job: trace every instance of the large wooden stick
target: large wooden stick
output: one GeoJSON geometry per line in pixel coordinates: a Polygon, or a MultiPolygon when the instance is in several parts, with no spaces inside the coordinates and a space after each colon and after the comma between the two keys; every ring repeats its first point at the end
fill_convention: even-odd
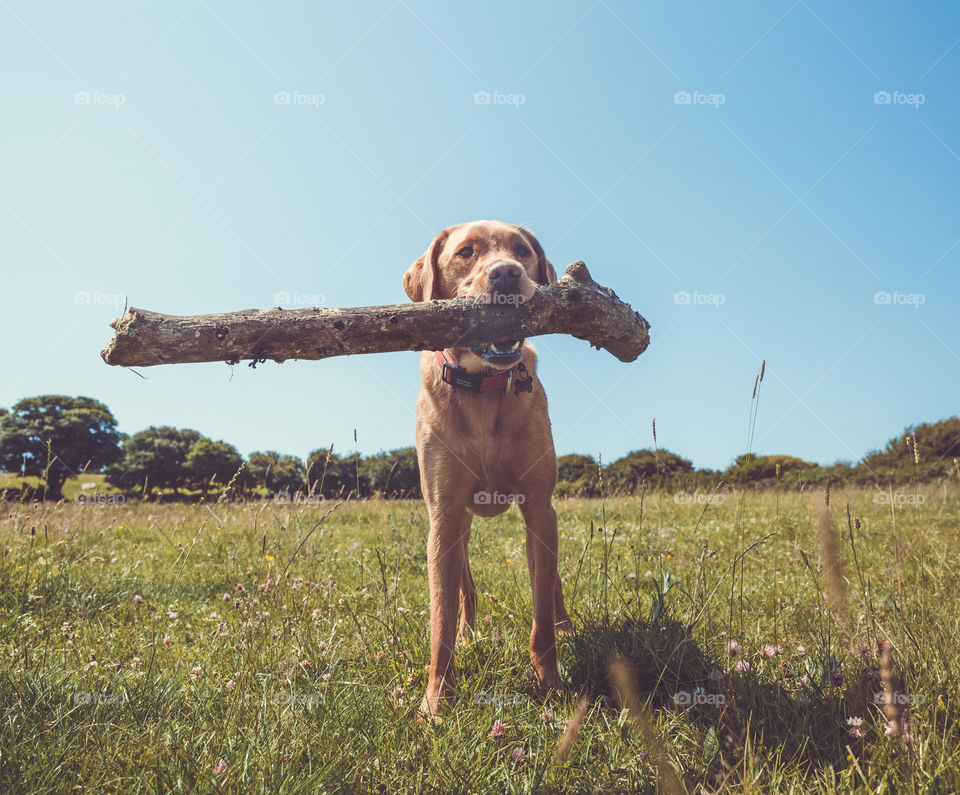
{"type": "Polygon", "coordinates": [[[488,301],[464,298],[397,305],[337,309],[329,308],[252,310],[196,316],[172,316],[131,307],[124,316],[110,323],[115,333],[100,355],[110,365],[137,366],[178,363],[252,360],[252,364],[270,359],[280,362],[290,358],[315,360],[340,355],[469,346],[561,332],[585,340],[624,361],[634,361],[649,344],[649,323],[609,289],[594,283],[584,263],[576,261],[555,284],[539,288],[533,299],[519,303],[514,296],[500,296],[488,301]]]}

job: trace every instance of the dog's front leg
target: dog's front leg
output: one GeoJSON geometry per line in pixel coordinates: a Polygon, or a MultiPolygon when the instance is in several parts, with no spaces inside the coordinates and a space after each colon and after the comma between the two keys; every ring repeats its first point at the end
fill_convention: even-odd
{"type": "Polygon", "coordinates": [[[556,512],[548,499],[545,503],[526,502],[521,507],[526,527],[527,540],[526,547],[533,599],[533,618],[530,645],[531,662],[541,682],[548,687],[562,687],[557,668],[555,614],[558,579],[558,535],[556,512]]]}
{"type": "Polygon", "coordinates": [[[427,551],[427,559],[430,595],[431,660],[426,692],[420,710],[428,716],[441,716],[451,694],[454,674],[454,654],[457,615],[463,571],[465,538],[462,530],[469,527],[465,510],[457,515],[439,508],[431,512],[427,551]]]}

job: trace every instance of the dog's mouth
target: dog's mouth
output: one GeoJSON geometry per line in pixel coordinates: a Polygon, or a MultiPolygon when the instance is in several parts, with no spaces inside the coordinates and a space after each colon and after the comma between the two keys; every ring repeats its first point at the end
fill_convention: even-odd
{"type": "Polygon", "coordinates": [[[475,346],[470,349],[473,353],[488,362],[495,365],[502,365],[513,364],[521,358],[521,350],[524,339],[493,342],[480,346],[475,346]]]}

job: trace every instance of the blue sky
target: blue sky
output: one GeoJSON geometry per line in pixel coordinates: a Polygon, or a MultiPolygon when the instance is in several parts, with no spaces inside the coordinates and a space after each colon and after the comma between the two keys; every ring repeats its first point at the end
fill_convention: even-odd
{"type": "Polygon", "coordinates": [[[43,392],[90,395],[108,403],[126,433],[157,423],[193,428],[248,452],[268,448],[301,455],[333,443],[338,451],[367,453],[413,444],[418,354],[402,353],[259,366],[185,365],[130,371],[104,366],[98,355],[124,302],[177,315],[273,306],[284,292],[293,303],[353,306],[406,301],[400,276],[440,229],[465,220],[492,218],[529,225],[559,270],[578,258],[652,323],[652,345],[629,366],[570,337],[537,339],[558,451],[615,457],[652,444],[651,421],[655,416],[659,443],[705,467],[723,467],[746,449],[751,391],[762,358],[766,358],[754,449],[820,461],[855,460],[908,425],[956,415],[960,381],[957,299],[960,282],[960,7],[953,4],[848,2],[585,2],[457,4],[386,0],[359,4],[197,2],[49,4],[2,0],[0,4],[0,254],[3,345],[0,406],[43,392]]]}

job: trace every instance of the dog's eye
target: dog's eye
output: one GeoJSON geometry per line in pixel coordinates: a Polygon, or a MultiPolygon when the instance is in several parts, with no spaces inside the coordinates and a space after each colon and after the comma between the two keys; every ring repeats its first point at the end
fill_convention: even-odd
{"type": "Polygon", "coordinates": [[[527,257],[531,255],[530,249],[525,246],[521,244],[515,247],[515,253],[518,258],[523,258],[527,257]]]}
{"type": "Polygon", "coordinates": [[[474,251],[472,246],[464,246],[456,252],[456,256],[467,259],[472,258],[474,251]]]}

